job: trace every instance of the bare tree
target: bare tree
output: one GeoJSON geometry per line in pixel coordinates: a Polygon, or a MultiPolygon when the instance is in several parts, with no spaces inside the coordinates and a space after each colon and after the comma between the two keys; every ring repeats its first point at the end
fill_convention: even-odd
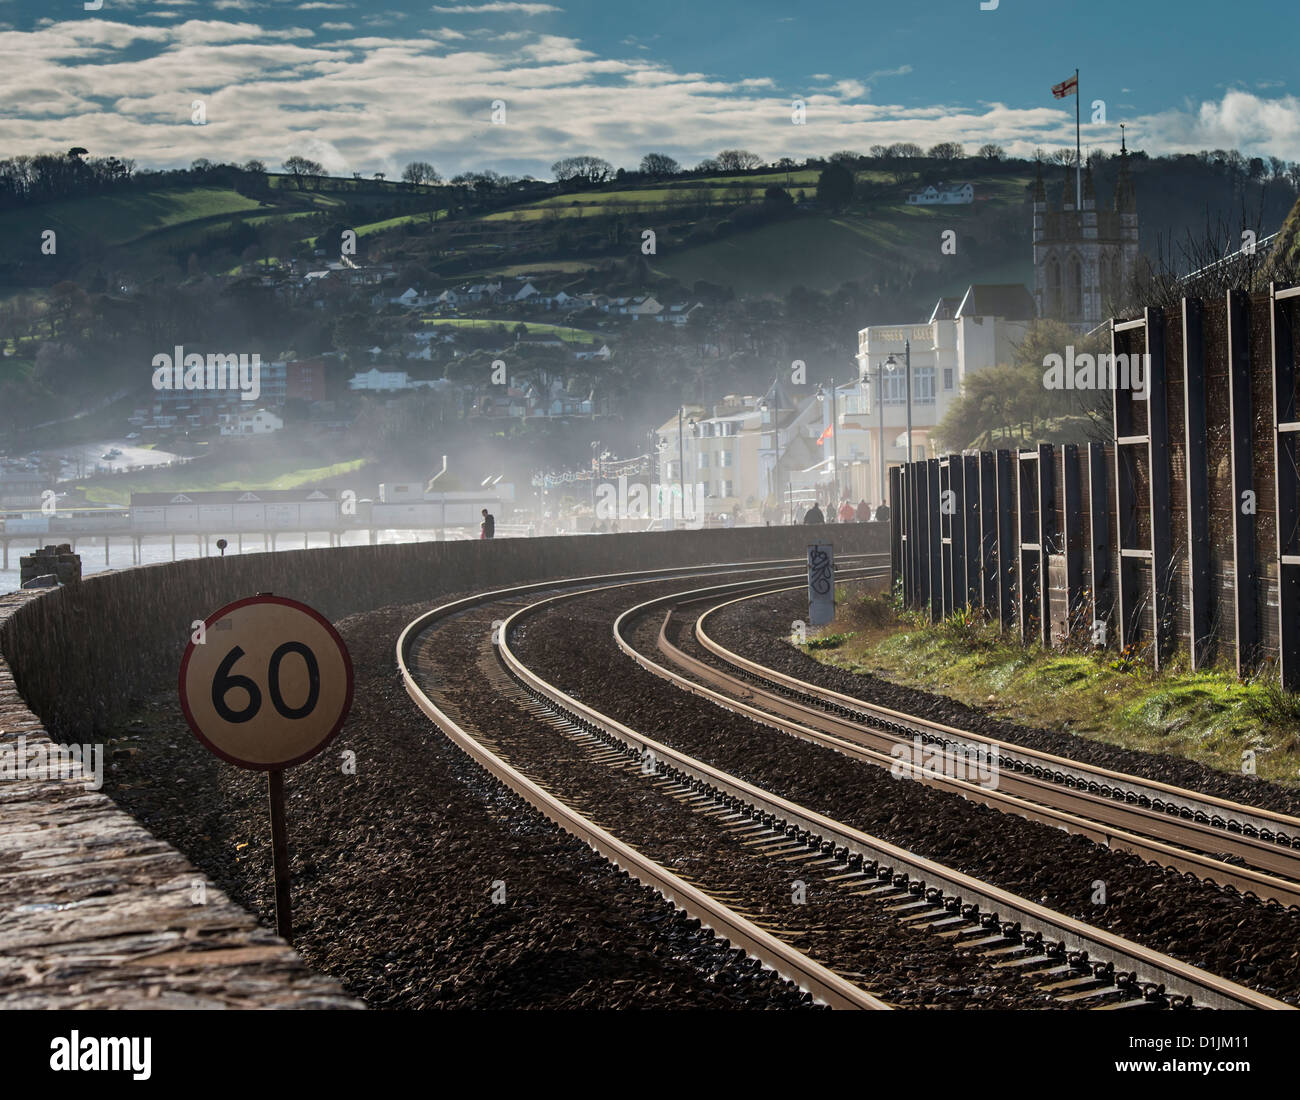
{"type": "Polygon", "coordinates": [[[295,154],[286,159],[283,163],[283,169],[293,177],[297,189],[302,190],[304,178],[318,177],[324,175],[324,168],[321,163],[295,154]]]}
{"type": "Polygon", "coordinates": [[[406,165],[402,175],[402,180],[407,183],[413,185],[435,184],[441,182],[441,178],[432,164],[422,161],[415,161],[406,165]]]}
{"type": "Polygon", "coordinates": [[[721,151],[717,156],[716,160],[719,170],[726,172],[744,171],[756,168],[761,164],[761,158],[751,152],[741,149],[729,149],[721,151]]]}

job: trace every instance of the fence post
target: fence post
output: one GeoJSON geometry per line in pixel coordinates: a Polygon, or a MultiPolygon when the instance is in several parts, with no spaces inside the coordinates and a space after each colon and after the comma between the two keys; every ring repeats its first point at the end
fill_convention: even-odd
{"type": "Polygon", "coordinates": [[[1254,511],[1245,511],[1246,501],[1255,499],[1253,466],[1251,374],[1248,295],[1229,289],[1226,299],[1228,393],[1233,505],[1234,619],[1236,669],[1239,677],[1245,677],[1252,671],[1258,656],[1259,634],[1258,589],[1254,511]]]}
{"type": "Polygon", "coordinates": [[[1204,359],[1203,309],[1201,301],[1184,297],[1181,304],[1183,347],[1185,480],[1185,496],[1187,512],[1189,650],[1192,670],[1200,668],[1206,661],[1211,641],[1211,586],[1207,449],[1207,425],[1204,359]]]}
{"type": "Polygon", "coordinates": [[[1296,530],[1300,516],[1300,474],[1297,470],[1297,435],[1300,431],[1296,408],[1294,346],[1290,308],[1300,296],[1300,286],[1284,290],[1270,283],[1270,311],[1273,393],[1274,461],[1278,591],[1279,667],[1281,686],[1290,692],[1300,688],[1300,533],[1296,530]]]}

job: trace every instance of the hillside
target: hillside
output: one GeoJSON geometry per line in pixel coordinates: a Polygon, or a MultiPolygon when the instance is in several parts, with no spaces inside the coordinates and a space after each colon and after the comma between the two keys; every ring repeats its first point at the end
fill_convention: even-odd
{"type": "MultiPolygon", "coordinates": [[[[609,284],[609,275],[591,276],[615,263],[644,262],[630,277],[688,289],[701,281],[747,296],[786,296],[795,286],[829,292],[851,281],[884,292],[918,312],[942,295],[959,293],[970,281],[1030,281],[1031,226],[1028,196],[1034,168],[1028,162],[967,160],[950,163],[915,162],[877,168],[859,161],[853,199],[840,210],[816,202],[818,167],[774,169],[653,181],[637,176],[576,190],[530,180],[514,184],[410,186],[386,181],[327,178],[304,186],[277,174],[223,185],[220,177],[0,211],[0,230],[12,240],[37,239],[47,227],[59,233],[59,257],[0,257],[0,286],[48,286],[61,277],[88,286],[105,268],[143,279],[167,270],[232,274],[248,262],[331,245],[341,228],[356,229],[365,259],[390,261],[434,287],[501,274],[554,275],[557,285],[609,284]],[[907,193],[942,179],[970,181],[977,201],[969,206],[912,206],[907,193]],[[939,236],[949,228],[957,233],[956,255],[941,254],[939,236]],[[647,228],[656,232],[655,251],[643,256],[640,243],[647,228]]],[[[1149,159],[1138,153],[1131,158],[1141,218],[1143,252],[1176,257],[1183,242],[1217,226],[1247,222],[1266,234],[1277,230],[1296,198],[1287,182],[1249,183],[1195,157],[1149,159]]],[[[1096,166],[1097,194],[1104,205],[1112,193],[1118,160],[1109,157],[1096,166]]],[[[1049,199],[1057,202],[1068,173],[1058,166],[1047,170],[1049,199]]]]}

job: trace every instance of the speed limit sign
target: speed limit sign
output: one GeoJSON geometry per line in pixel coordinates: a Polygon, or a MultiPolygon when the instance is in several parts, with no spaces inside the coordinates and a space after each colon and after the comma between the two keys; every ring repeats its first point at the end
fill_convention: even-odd
{"type": "Polygon", "coordinates": [[[192,637],[181,662],[179,681],[181,707],[194,734],[217,756],[241,767],[269,771],[301,763],[318,753],[339,730],[350,708],[353,692],[353,671],[346,647],[332,625],[311,607],[284,597],[261,595],[230,603],[205,619],[200,643],[192,637]]]}
{"type": "Polygon", "coordinates": [[[204,619],[183,653],[179,675],[179,694],[183,712],[196,737],[215,754],[234,765],[267,772],[278,932],[292,943],[289,853],[285,818],[284,769],[303,762],[320,752],[342,727],[353,698],[353,671],[348,651],[334,627],[314,609],[296,601],[266,593],[231,603],[204,619]]]}

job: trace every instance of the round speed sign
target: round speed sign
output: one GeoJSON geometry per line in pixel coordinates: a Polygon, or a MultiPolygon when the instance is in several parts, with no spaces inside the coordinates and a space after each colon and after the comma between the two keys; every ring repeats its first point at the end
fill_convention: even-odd
{"type": "Polygon", "coordinates": [[[315,610],[297,601],[271,595],[261,595],[233,602],[210,615],[187,646],[180,666],[179,683],[181,707],[193,732],[214,754],[238,766],[259,770],[280,769],[303,762],[319,752],[341,728],[353,697],[353,670],[347,649],[333,626],[315,610]]]}

